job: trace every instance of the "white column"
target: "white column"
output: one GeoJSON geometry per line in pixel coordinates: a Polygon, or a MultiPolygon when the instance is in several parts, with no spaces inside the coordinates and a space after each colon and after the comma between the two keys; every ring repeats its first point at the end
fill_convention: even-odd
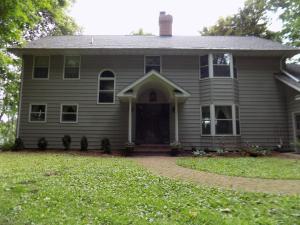
{"type": "Polygon", "coordinates": [[[129,98],[129,105],[128,120],[128,142],[131,143],[132,143],[132,98],[129,98]]]}
{"type": "Polygon", "coordinates": [[[175,98],[175,142],[178,143],[179,143],[179,139],[178,128],[178,100],[176,96],[175,98]]]}

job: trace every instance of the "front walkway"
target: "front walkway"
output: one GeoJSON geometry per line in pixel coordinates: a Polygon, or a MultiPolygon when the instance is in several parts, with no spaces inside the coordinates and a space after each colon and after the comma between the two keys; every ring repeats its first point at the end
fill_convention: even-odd
{"type": "Polygon", "coordinates": [[[300,194],[300,180],[280,180],[262,179],[254,178],[234,177],[199,171],[186,168],[176,165],[176,158],[172,157],[155,156],[153,157],[140,157],[132,158],[144,167],[148,169],[152,172],[159,175],[164,176],[171,178],[180,179],[186,181],[190,181],[201,185],[219,187],[238,190],[242,191],[259,192],[271,193],[280,194],[300,194]]]}

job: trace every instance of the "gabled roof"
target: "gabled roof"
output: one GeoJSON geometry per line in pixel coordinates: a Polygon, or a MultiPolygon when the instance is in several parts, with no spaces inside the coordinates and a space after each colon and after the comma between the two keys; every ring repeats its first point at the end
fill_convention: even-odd
{"type": "Polygon", "coordinates": [[[299,53],[300,49],[283,45],[280,43],[265,39],[251,36],[174,36],[145,36],[123,35],[76,35],[72,36],[51,36],[28,42],[23,48],[10,48],[10,52],[19,53],[25,50],[33,50],[50,49],[54,50],[63,49],[90,49],[107,49],[139,49],[143,50],[148,49],[191,50],[221,50],[264,51],[295,51],[299,53]]]}
{"type": "Polygon", "coordinates": [[[166,78],[162,75],[153,70],[152,70],[128,86],[126,87],[117,94],[118,97],[122,99],[123,98],[134,98],[138,97],[136,95],[139,88],[140,87],[150,81],[155,81],[164,85],[171,90],[172,90],[174,96],[178,98],[184,99],[190,97],[190,94],[182,88],[170,80],[166,78]]]}

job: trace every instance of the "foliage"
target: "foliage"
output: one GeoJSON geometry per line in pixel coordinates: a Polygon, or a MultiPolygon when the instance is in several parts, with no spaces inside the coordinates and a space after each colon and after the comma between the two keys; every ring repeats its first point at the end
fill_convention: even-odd
{"type": "Polygon", "coordinates": [[[0,224],[138,224],[142,225],[151,224],[177,225],[182,224],[216,224],[220,225],[227,224],[299,224],[300,199],[299,195],[275,195],[256,193],[239,192],[199,186],[154,175],[139,166],[132,161],[121,158],[105,158],[50,154],[32,154],[0,153],[0,177],[5,179],[0,179],[0,224]]]}
{"type": "Polygon", "coordinates": [[[193,154],[193,156],[198,157],[206,156],[207,154],[204,150],[200,148],[201,149],[196,149],[192,152],[193,154]]]}
{"type": "Polygon", "coordinates": [[[216,158],[182,158],[177,160],[177,164],[181,166],[193,169],[215,173],[219,174],[232,176],[251,177],[261,178],[280,179],[300,179],[300,160],[284,159],[267,157],[261,158],[242,157],[240,158],[224,158],[218,157],[216,158]]]}
{"type": "Polygon", "coordinates": [[[15,124],[17,115],[19,98],[19,91],[21,68],[21,60],[8,53],[7,48],[13,46],[22,46],[26,40],[28,41],[49,35],[63,35],[75,33],[79,28],[71,17],[67,15],[67,10],[73,1],[73,0],[1,0],[0,9],[0,124],[0,135],[5,137],[10,141],[15,139],[15,124]]]}
{"type": "Polygon", "coordinates": [[[272,149],[271,148],[257,145],[248,145],[244,147],[243,150],[244,151],[249,155],[253,157],[264,156],[270,155],[272,151],[272,149]]]}
{"type": "Polygon", "coordinates": [[[20,138],[16,138],[15,141],[13,149],[15,151],[23,150],[24,149],[24,145],[23,140],[19,137],[20,138]]]}
{"type": "Polygon", "coordinates": [[[88,149],[88,138],[87,140],[86,136],[83,136],[81,139],[80,145],[81,147],[81,151],[87,151],[88,149]]]}
{"type": "Polygon", "coordinates": [[[5,151],[9,151],[13,150],[14,146],[14,142],[6,142],[1,145],[0,150],[5,151]]]}
{"type": "Polygon", "coordinates": [[[69,150],[71,145],[71,142],[72,140],[70,135],[64,135],[62,139],[63,147],[64,145],[65,150],[69,150]]]}
{"type": "Polygon", "coordinates": [[[47,149],[48,143],[45,137],[43,137],[38,140],[38,144],[37,145],[40,150],[44,150],[47,149]]]}
{"type": "Polygon", "coordinates": [[[146,32],[141,28],[137,31],[135,31],[131,32],[131,35],[138,36],[145,36],[154,35],[151,33],[146,32]]]}
{"type": "Polygon", "coordinates": [[[267,15],[267,0],[246,0],[244,7],[239,9],[238,13],[234,14],[235,15],[225,17],[225,18],[221,17],[214,26],[208,27],[204,27],[202,31],[200,31],[201,35],[223,35],[228,36],[226,35],[249,36],[255,36],[269,39],[278,40],[278,34],[269,30],[268,29],[269,23],[269,19],[267,15]]]}
{"type": "Polygon", "coordinates": [[[280,34],[283,40],[287,42],[289,44],[293,46],[297,46],[300,47],[300,1],[298,0],[269,0],[268,5],[269,9],[270,9],[276,12],[280,12],[278,17],[282,20],[283,24],[283,28],[280,34]]]}
{"type": "Polygon", "coordinates": [[[182,145],[180,143],[176,142],[170,144],[171,149],[170,154],[172,156],[177,156],[180,152],[182,149],[182,145]]]}
{"type": "Polygon", "coordinates": [[[111,147],[110,140],[107,138],[103,138],[101,141],[101,150],[105,151],[104,152],[104,153],[109,154],[111,153],[111,147]]]}
{"type": "Polygon", "coordinates": [[[135,144],[133,143],[126,143],[124,148],[123,151],[123,155],[126,156],[131,156],[134,150],[135,146],[135,144]]]}

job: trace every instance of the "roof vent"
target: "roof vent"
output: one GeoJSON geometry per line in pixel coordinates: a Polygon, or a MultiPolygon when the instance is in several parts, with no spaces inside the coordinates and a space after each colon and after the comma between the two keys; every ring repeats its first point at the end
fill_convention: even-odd
{"type": "Polygon", "coordinates": [[[172,36],[172,27],[173,17],[170,15],[168,14],[167,16],[166,12],[162,11],[161,13],[160,11],[159,22],[159,32],[160,36],[172,36]]]}

